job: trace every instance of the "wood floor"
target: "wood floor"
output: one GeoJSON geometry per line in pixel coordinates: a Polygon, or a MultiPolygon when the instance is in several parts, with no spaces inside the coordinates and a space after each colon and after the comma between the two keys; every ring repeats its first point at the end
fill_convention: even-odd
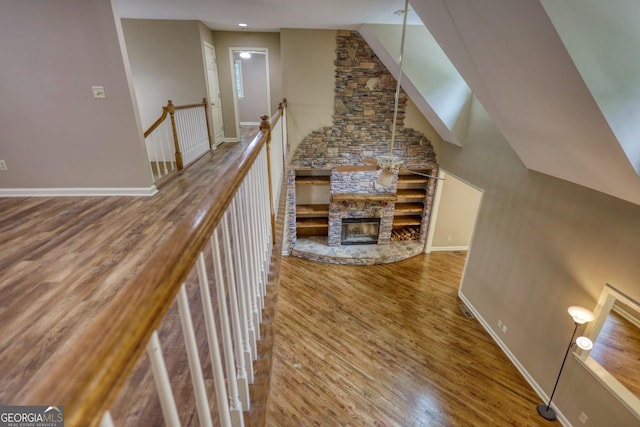
{"type": "Polygon", "coordinates": [[[521,375],[475,319],[467,319],[460,310],[457,290],[466,254],[440,252],[412,258],[398,263],[365,267],[321,264],[293,257],[283,258],[277,309],[273,368],[267,416],[267,426],[539,426],[550,424],[538,416],[535,408],[539,399],[521,375]]]}
{"type": "MultiPolygon", "coordinates": [[[[458,307],[457,290],[465,254],[433,253],[394,264],[366,267],[319,264],[291,257],[283,259],[281,281],[277,285],[277,264],[273,268],[260,344],[261,356],[253,368],[258,377],[250,392],[257,403],[245,417],[247,426],[332,426],[339,425],[420,426],[544,426],[534,411],[538,398],[476,320],[465,319],[458,307]],[[264,378],[273,362],[273,376],[264,378]]],[[[84,331],[106,301],[114,297],[159,244],[169,236],[193,200],[216,186],[216,178],[238,151],[238,145],[224,143],[213,155],[183,172],[153,197],[117,197],[5,198],[0,200],[0,404],[28,404],[23,397],[84,331]]],[[[144,382],[148,374],[142,368],[114,408],[118,425],[162,425],[152,386],[144,382]]],[[[160,331],[180,405],[184,425],[197,425],[181,336],[165,325],[160,331]]],[[[196,319],[197,294],[189,287],[196,319]]],[[[196,322],[197,336],[202,337],[202,325],[196,322]]],[[[202,363],[208,368],[206,353],[201,352],[202,363]]],[[[166,318],[175,322],[175,308],[166,318]]]]}
{"type": "Polygon", "coordinates": [[[590,356],[606,369],[631,392],[640,398],[640,358],[640,331],[638,327],[615,311],[611,311],[602,329],[595,342],[590,356]]]}

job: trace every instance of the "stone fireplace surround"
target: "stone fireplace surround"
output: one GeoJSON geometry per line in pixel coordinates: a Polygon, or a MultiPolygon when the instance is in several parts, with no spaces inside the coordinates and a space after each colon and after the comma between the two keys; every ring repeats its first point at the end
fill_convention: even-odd
{"type": "MultiPolygon", "coordinates": [[[[379,188],[375,183],[379,171],[373,171],[369,168],[359,169],[366,159],[389,155],[389,147],[396,81],[357,32],[353,31],[338,31],[336,39],[335,106],[332,125],[312,132],[301,141],[291,158],[288,179],[288,203],[289,251],[292,252],[296,242],[296,170],[331,170],[331,199],[329,203],[329,228],[327,244],[334,245],[337,238],[339,246],[342,218],[379,217],[381,221],[378,244],[386,244],[390,241],[397,190],[397,175],[389,187],[379,188]],[[339,170],[343,165],[353,170],[339,170]]],[[[403,168],[427,171],[434,176],[438,173],[438,167],[432,145],[422,133],[404,126],[406,102],[406,93],[401,91],[399,102],[396,138],[393,155],[404,160],[403,168]]],[[[428,181],[421,226],[420,241],[425,242],[435,187],[435,180],[428,181]]]]}
{"type": "Polygon", "coordinates": [[[378,244],[386,244],[390,242],[396,198],[395,187],[397,183],[397,174],[393,179],[390,187],[376,185],[378,171],[372,171],[368,166],[360,167],[338,166],[331,172],[330,189],[331,200],[329,205],[328,232],[328,246],[337,246],[341,245],[342,229],[342,220],[358,218],[380,218],[380,223],[378,237],[378,244]]]}

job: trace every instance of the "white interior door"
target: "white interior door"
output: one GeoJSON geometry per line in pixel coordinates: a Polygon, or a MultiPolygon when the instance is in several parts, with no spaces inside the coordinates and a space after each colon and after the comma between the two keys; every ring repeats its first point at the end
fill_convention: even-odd
{"type": "Polygon", "coordinates": [[[224,132],[218,74],[215,48],[206,42],[204,46],[209,94],[208,98],[210,105],[210,112],[213,129],[212,130],[215,147],[224,141],[224,132]]]}

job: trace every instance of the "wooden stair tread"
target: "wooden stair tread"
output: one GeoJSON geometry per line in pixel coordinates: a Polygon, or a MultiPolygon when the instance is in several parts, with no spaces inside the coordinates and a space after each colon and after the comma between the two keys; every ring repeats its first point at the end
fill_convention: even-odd
{"type": "Polygon", "coordinates": [[[297,228],[328,228],[328,218],[297,218],[296,223],[297,228]]]}
{"type": "Polygon", "coordinates": [[[397,191],[397,195],[398,199],[420,199],[420,200],[424,199],[426,195],[426,191],[423,189],[419,189],[415,188],[417,189],[398,189],[397,191]]]}
{"type": "Polygon", "coordinates": [[[315,216],[328,216],[329,210],[329,204],[302,204],[300,205],[296,205],[296,217],[315,216]]]}

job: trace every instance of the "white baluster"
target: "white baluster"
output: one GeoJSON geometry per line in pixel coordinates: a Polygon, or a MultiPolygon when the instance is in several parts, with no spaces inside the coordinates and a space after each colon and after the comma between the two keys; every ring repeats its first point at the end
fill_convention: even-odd
{"type": "MultiPolygon", "coordinates": [[[[238,217],[241,221],[240,228],[240,236],[242,245],[243,261],[244,270],[248,280],[247,286],[250,311],[250,318],[249,331],[254,333],[253,343],[260,339],[260,329],[261,317],[259,311],[257,302],[256,285],[257,278],[253,266],[252,251],[251,247],[252,243],[248,237],[251,236],[250,219],[250,214],[247,201],[248,195],[248,182],[246,178],[241,186],[237,197],[240,203],[240,211],[242,215],[238,217]]],[[[257,351],[254,351],[254,358],[257,358],[257,351]]],[[[256,349],[255,343],[252,348],[256,349]]]]}
{"type": "Polygon", "coordinates": [[[212,254],[213,258],[218,305],[218,309],[221,324],[222,340],[227,376],[227,383],[231,408],[232,424],[235,426],[244,425],[242,410],[242,404],[239,398],[238,386],[233,349],[233,345],[229,322],[229,316],[227,308],[225,286],[218,236],[218,231],[216,228],[211,239],[212,254]]]}
{"type": "Polygon", "coordinates": [[[183,284],[180,289],[177,298],[182,328],[188,359],[190,374],[192,381],[200,425],[206,427],[213,427],[206,390],[198,350],[197,343],[193,327],[185,284],[183,284]]]}
{"type": "Polygon", "coordinates": [[[204,315],[208,341],[209,351],[213,374],[216,399],[217,403],[219,420],[221,425],[226,427],[231,426],[230,405],[225,385],[225,379],[221,355],[219,351],[220,348],[216,328],[216,326],[209,288],[209,284],[206,269],[204,255],[201,251],[196,264],[204,315]]]}
{"type": "Polygon", "coordinates": [[[245,204],[248,221],[248,235],[249,239],[247,241],[250,257],[249,258],[249,268],[254,279],[252,284],[255,297],[255,302],[257,306],[258,319],[256,325],[257,327],[261,322],[261,313],[262,307],[261,303],[260,282],[258,254],[257,248],[259,241],[258,231],[255,223],[254,200],[253,201],[254,194],[253,190],[254,180],[250,170],[245,178],[246,186],[246,191],[245,204]]]}
{"type": "MultiPolygon", "coordinates": [[[[229,296],[232,326],[238,382],[239,394],[243,407],[245,411],[250,409],[250,402],[247,371],[243,350],[246,344],[243,341],[236,281],[232,258],[233,254],[230,241],[229,222],[229,208],[222,220],[222,240],[224,252],[225,266],[229,296]]],[[[247,368],[252,370],[251,363],[247,368]]]]}
{"type": "Polygon", "coordinates": [[[252,348],[256,347],[254,338],[249,331],[249,326],[251,322],[251,318],[246,289],[248,281],[245,272],[242,267],[242,246],[245,242],[239,239],[239,236],[238,195],[235,196],[231,204],[229,217],[233,243],[233,256],[238,294],[239,305],[240,309],[240,318],[243,346],[242,350],[247,368],[247,377],[250,384],[254,383],[253,361],[256,357],[252,356],[257,352],[252,348]]]}
{"type": "Polygon", "coordinates": [[[262,282],[263,279],[262,274],[260,248],[262,244],[262,234],[259,225],[259,221],[258,204],[260,199],[257,192],[258,184],[256,177],[256,166],[255,162],[248,174],[249,184],[250,217],[251,219],[251,235],[255,237],[251,241],[251,248],[253,252],[252,268],[255,270],[256,279],[256,290],[257,300],[260,312],[264,309],[264,304],[262,282]]]}
{"type": "Polygon", "coordinates": [[[156,331],[154,331],[147,346],[147,353],[149,357],[154,378],[164,418],[165,424],[170,427],[180,427],[180,422],[178,413],[165,364],[159,339],[156,331]]]}
{"type": "Polygon", "coordinates": [[[106,411],[103,415],[103,416],[100,422],[99,427],[115,427],[115,424],[111,415],[109,411],[106,411]]]}

